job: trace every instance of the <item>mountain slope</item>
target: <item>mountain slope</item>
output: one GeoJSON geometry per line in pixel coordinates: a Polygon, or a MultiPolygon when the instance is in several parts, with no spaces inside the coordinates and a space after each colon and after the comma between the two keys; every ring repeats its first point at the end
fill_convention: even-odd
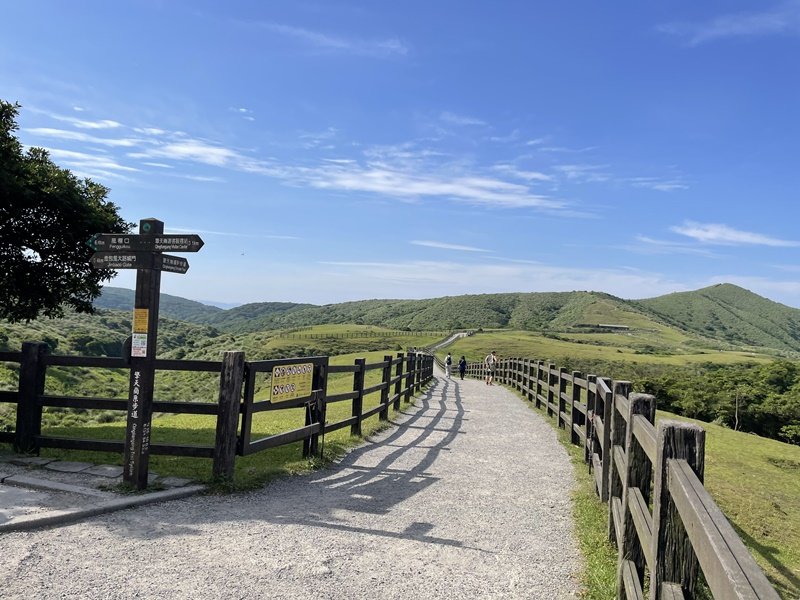
{"type": "MultiPolygon", "coordinates": [[[[225,312],[223,309],[180,297],[161,293],[159,316],[196,323],[209,324],[216,316],[225,312]]],[[[135,292],[129,289],[112,287],[103,287],[101,295],[94,302],[94,307],[99,308],[115,310],[132,311],[134,306],[135,292]]]]}
{"type": "Polygon", "coordinates": [[[789,307],[767,299],[740,287],[730,284],[720,284],[690,292],[683,292],[631,302],[673,326],[701,335],[739,345],[759,346],[787,350],[800,351],[800,310],[789,307]]]}

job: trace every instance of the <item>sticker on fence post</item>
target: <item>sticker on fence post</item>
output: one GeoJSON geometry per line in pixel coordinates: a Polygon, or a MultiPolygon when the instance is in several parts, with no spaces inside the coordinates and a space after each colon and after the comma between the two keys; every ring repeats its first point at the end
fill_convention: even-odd
{"type": "Polygon", "coordinates": [[[278,366],[274,367],[272,373],[270,400],[273,403],[308,397],[312,392],[312,384],[314,369],[313,363],[303,363],[278,366]]]}

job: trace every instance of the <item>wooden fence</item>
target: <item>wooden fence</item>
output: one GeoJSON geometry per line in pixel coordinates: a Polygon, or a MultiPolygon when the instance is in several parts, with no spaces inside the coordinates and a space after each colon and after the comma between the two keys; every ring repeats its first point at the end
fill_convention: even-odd
{"type": "Polygon", "coordinates": [[[297,339],[348,339],[371,338],[383,338],[409,336],[421,337],[446,337],[453,332],[439,331],[413,331],[397,330],[375,331],[370,330],[356,331],[333,332],[297,333],[293,330],[291,331],[285,331],[278,334],[278,338],[297,339]]]}
{"type": "MultiPolygon", "coordinates": [[[[243,352],[226,352],[221,361],[155,360],[156,371],[179,371],[217,373],[220,377],[219,394],[215,402],[153,401],[153,412],[206,415],[216,418],[216,435],[214,445],[198,445],[150,443],[150,454],[199,457],[213,459],[212,473],[215,478],[232,479],[235,456],[242,456],[302,440],[304,456],[317,454],[319,436],[350,425],[352,434],[360,435],[362,421],[378,413],[380,419],[388,419],[389,408],[400,409],[402,399],[406,402],[432,378],[434,358],[424,353],[410,353],[384,356],[383,361],[369,364],[363,359],[356,359],[354,365],[342,366],[329,365],[328,357],[312,357],[246,362],[243,352]],[[270,372],[277,366],[296,363],[311,363],[315,366],[312,396],[278,403],[267,400],[256,400],[256,376],[270,372]],[[252,439],[253,414],[263,411],[292,409],[305,406],[306,418],[302,427],[256,440],[252,439]],[[326,386],[330,373],[353,373],[353,391],[341,394],[329,394],[326,386]],[[351,417],[335,423],[326,423],[326,407],[329,403],[351,401],[351,417]],[[365,374],[373,370],[381,370],[381,382],[365,388],[365,374]],[[377,406],[364,411],[364,399],[371,394],[381,394],[377,406]]],[[[127,399],[51,395],[44,392],[48,367],[131,369],[122,358],[58,356],[49,354],[47,344],[25,342],[21,352],[0,352],[0,361],[19,364],[18,390],[0,392],[0,402],[16,404],[16,426],[14,431],[0,432],[0,443],[11,443],[17,452],[38,454],[41,448],[53,448],[124,453],[124,441],[57,437],[42,433],[42,410],[47,407],[71,408],[127,412],[127,399]]]]}
{"type": "MultiPolygon", "coordinates": [[[[495,381],[510,387],[548,415],[555,418],[559,427],[568,431],[572,442],[583,448],[585,460],[593,472],[598,496],[608,504],[608,537],[618,548],[617,597],[630,600],[644,598],[644,590],[648,587],[650,600],[695,598],[701,572],[714,598],[759,599],[779,599],[778,595],[739,537],[703,485],[705,432],[701,427],[677,421],[663,421],[655,428],[655,397],[631,392],[631,383],[566,370],[540,360],[511,358],[498,361],[495,370],[495,381]]],[[[483,363],[469,363],[467,375],[484,379],[487,371],[483,363]]]]}

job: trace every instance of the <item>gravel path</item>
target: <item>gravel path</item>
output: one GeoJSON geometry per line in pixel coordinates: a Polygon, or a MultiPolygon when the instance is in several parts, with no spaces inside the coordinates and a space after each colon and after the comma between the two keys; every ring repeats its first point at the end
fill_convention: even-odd
{"type": "Polygon", "coordinates": [[[108,515],[58,529],[0,536],[0,597],[5,598],[357,598],[531,598],[552,599],[577,597],[578,549],[574,538],[569,492],[574,480],[572,468],[550,425],[501,386],[488,387],[481,381],[440,378],[395,420],[403,424],[369,440],[332,467],[310,475],[282,479],[257,492],[224,497],[197,497],[108,515]]]}

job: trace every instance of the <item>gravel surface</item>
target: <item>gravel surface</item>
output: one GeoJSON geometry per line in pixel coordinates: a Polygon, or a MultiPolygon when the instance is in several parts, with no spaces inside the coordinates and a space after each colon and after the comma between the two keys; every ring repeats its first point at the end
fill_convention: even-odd
{"type": "Polygon", "coordinates": [[[553,599],[578,597],[578,551],[574,535],[569,494],[575,478],[567,454],[544,419],[505,389],[476,381],[439,378],[424,394],[392,419],[401,425],[376,436],[329,468],[310,475],[281,479],[256,492],[227,496],[204,496],[110,514],[57,529],[0,536],[0,598],[272,598],[279,599],[324,598],[532,598],[553,599]]]}

